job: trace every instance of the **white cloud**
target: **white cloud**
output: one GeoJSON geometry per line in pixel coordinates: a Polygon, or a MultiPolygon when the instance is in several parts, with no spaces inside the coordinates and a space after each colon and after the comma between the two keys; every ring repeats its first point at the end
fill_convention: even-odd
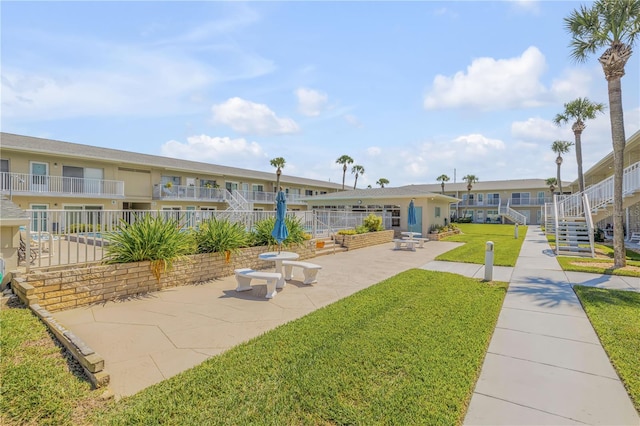
{"type": "Polygon", "coordinates": [[[496,139],[491,139],[479,134],[472,134],[468,135],[460,136],[452,141],[463,149],[467,154],[477,156],[484,156],[497,150],[505,150],[505,145],[503,141],[496,139]]]}
{"type": "Polygon", "coordinates": [[[301,114],[308,116],[318,116],[326,106],[328,101],[328,95],[324,93],[312,89],[302,88],[298,88],[295,93],[298,100],[298,109],[301,114]]]}
{"type": "Polygon", "coordinates": [[[523,121],[517,121],[512,123],[511,128],[511,135],[518,140],[525,141],[545,143],[549,142],[549,146],[554,140],[570,137],[571,133],[566,131],[566,129],[562,129],[555,125],[551,120],[547,120],[537,117],[533,117],[523,121]]]}
{"type": "Polygon", "coordinates": [[[266,155],[261,146],[255,142],[250,142],[243,138],[232,139],[228,137],[213,137],[202,134],[188,137],[186,144],[172,139],[161,146],[161,155],[170,157],[203,162],[208,162],[216,164],[233,164],[237,167],[247,167],[259,165],[259,168],[264,168],[266,155]]]}
{"type": "Polygon", "coordinates": [[[521,56],[508,59],[479,58],[472,61],[465,72],[460,71],[451,77],[437,75],[434,79],[431,91],[425,96],[424,107],[429,110],[462,107],[468,107],[486,110],[505,108],[516,108],[540,106],[542,102],[538,99],[545,94],[546,90],[539,80],[546,68],[546,62],[543,54],[535,47],[529,47],[521,56]]]}
{"type": "Polygon", "coordinates": [[[382,151],[380,147],[370,147],[366,149],[367,153],[370,157],[380,156],[378,155],[380,155],[382,151]]]}
{"type": "Polygon", "coordinates": [[[514,7],[516,11],[525,13],[529,13],[537,15],[540,11],[539,1],[535,0],[510,0],[510,2],[514,7]]]}
{"type": "Polygon", "coordinates": [[[279,118],[267,105],[251,102],[238,97],[233,97],[221,104],[214,105],[212,108],[214,122],[217,123],[227,125],[237,132],[246,134],[269,135],[286,134],[298,132],[299,128],[295,121],[289,118],[279,118]]]}
{"type": "Polygon", "coordinates": [[[347,114],[343,116],[347,123],[354,127],[360,128],[363,127],[363,124],[359,121],[357,117],[351,114],[347,114]]]}

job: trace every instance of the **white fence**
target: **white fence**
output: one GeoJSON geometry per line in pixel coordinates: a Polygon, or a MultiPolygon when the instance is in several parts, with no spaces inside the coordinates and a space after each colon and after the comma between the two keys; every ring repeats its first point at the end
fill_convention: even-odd
{"type": "MultiPolygon", "coordinates": [[[[131,224],[147,215],[177,220],[181,229],[198,229],[201,223],[212,218],[223,219],[242,223],[247,230],[252,230],[257,222],[276,215],[274,211],[237,211],[225,210],[217,211],[181,210],[27,210],[31,218],[28,228],[21,231],[21,237],[24,242],[24,246],[19,256],[21,260],[20,264],[28,268],[78,264],[102,260],[103,249],[109,242],[105,237],[110,232],[115,232],[124,224],[131,224]],[[31,264],[25,259],[34,259],[31,264]]],[[[326,237],[342,229],[352,229],[362,224],[364,219],[370,213],[356,213],[340,211],[288,211],[287,215],[298,218],[305,230],[315,238],[326,237]]],[[[389,214],[377,213],[382,218],[385,229],[391,229],[391,218],[389,214]]]]}

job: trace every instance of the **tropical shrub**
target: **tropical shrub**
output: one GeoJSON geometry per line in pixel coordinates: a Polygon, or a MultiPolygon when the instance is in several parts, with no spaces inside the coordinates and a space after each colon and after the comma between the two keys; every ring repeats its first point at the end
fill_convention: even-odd
{"type": "MultiPolygon", "coordinates": [[[[270,217],[257,222],[256,222],[252,231],[252,245],[257,246],[275,246],[279,243],[271,234],[275,224],[276,217],[270,217]]],[[[283,246],[287,247],[300,244],[307,240],[307,235],[300,219],[296,217],[287,215],[285,218],[285,222],[289,235],[282,243],[283,246]]]]}
{"type": "Polygon", "coordinates": [[[241,248],[249,246],[251,241],[250,235],[241,223],[237,222],[233,223],[226,219],[217,219],[214,217],[209,220],[203,221],[195,235],[198,253],[222,253],[226,255],[228,260],[231,253],[235,253],[241,248]]]}
{"type": "Polygon", "coordinates": [[[166,219],[159,216],[144,215],[140,217],[136,215],[135,221],[131,223],[121,220],[115,232],[105,233],[105,238],[109,240],[110,244],[104,248],[104,258],[103,262],[109,264],[145,261],[151,261],[153,275],[159,280],[161,274],[172,267],[173,262],[195,252],[195,243],[192,232],[181,232],[178,220],[171,218],[166,219]]]}
{"type": "Polygon", "coordinates": [[[382,218],[374,214],[369,214],[363,221],[363,226],[367,229],[367,233],[368,232],[384,231],[384,227],[382,223],[382,218]]]}
{"type": "Polygon", "coordinates": [[[345,230],[340,230],[336,233],[339,235],[356,235],[357,233],[355,229],[347,229],[345,230]]]}

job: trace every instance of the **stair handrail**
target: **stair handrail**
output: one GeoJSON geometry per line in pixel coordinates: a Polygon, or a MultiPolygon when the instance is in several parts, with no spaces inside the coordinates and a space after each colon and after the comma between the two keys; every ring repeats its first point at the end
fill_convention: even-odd
{"type": "Polygon", "coordinates": [[[554,195],[553,200],[554,200],[553,204],[554,220],[555,241],[556,249],[556,255],[559,255],[559,205],[558,201],[559,195],[554,195]]]}
{"type": "Polygon", "coordinates": [[[523,214],[511,208],[510,207],[510,203],[508,200],[507,205],[507,212],[513,217],[515,222],[519,221],[523,224],[521,225],[526,225],[526,216],[523,214]]]}
{"type": "MultiPolygon", "coordinates": [[[[324,225],[327,229],[329,237],[331,237],[333,233],[333,229],[330,224],[328,224],[324,222],[319,219],[318,218],[317,212],[314,212],[314,237],[317,237],[317,224],[319,224],[324,225]]],[[[336,247],[335,242],[335,237],[333,237],[334,244],[333,245],[333,254],[335,254],[336,247]]]]}
{"type": "Polygon", "coordinates": [[[594,259],[595,255],[595,249],[594,244],[595,246],[594,235],[594,227],[589,200],[587,194],[583,194],[582,199],[583,199],[585,215],[585,220],[587,225],[590,247],[591,251],[591,255],[594,259]]]}

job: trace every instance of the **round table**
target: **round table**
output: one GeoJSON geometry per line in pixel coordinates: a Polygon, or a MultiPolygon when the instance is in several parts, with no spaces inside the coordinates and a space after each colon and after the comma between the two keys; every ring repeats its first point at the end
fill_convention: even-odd
{"type": "Polygon", "coordinates": [[[275,251],[273,252],[267,252],[259,254],[259,258],[266,261],[271,261],[275,262],[275,272],[281,273],[281,277],[276,284],[276,288],[282,288],[286,285],[284,270],[282,262],[284,260],[295,260],[299,258],[299,254],[292,252],[281,251],[279,252],[275,251]]]}

